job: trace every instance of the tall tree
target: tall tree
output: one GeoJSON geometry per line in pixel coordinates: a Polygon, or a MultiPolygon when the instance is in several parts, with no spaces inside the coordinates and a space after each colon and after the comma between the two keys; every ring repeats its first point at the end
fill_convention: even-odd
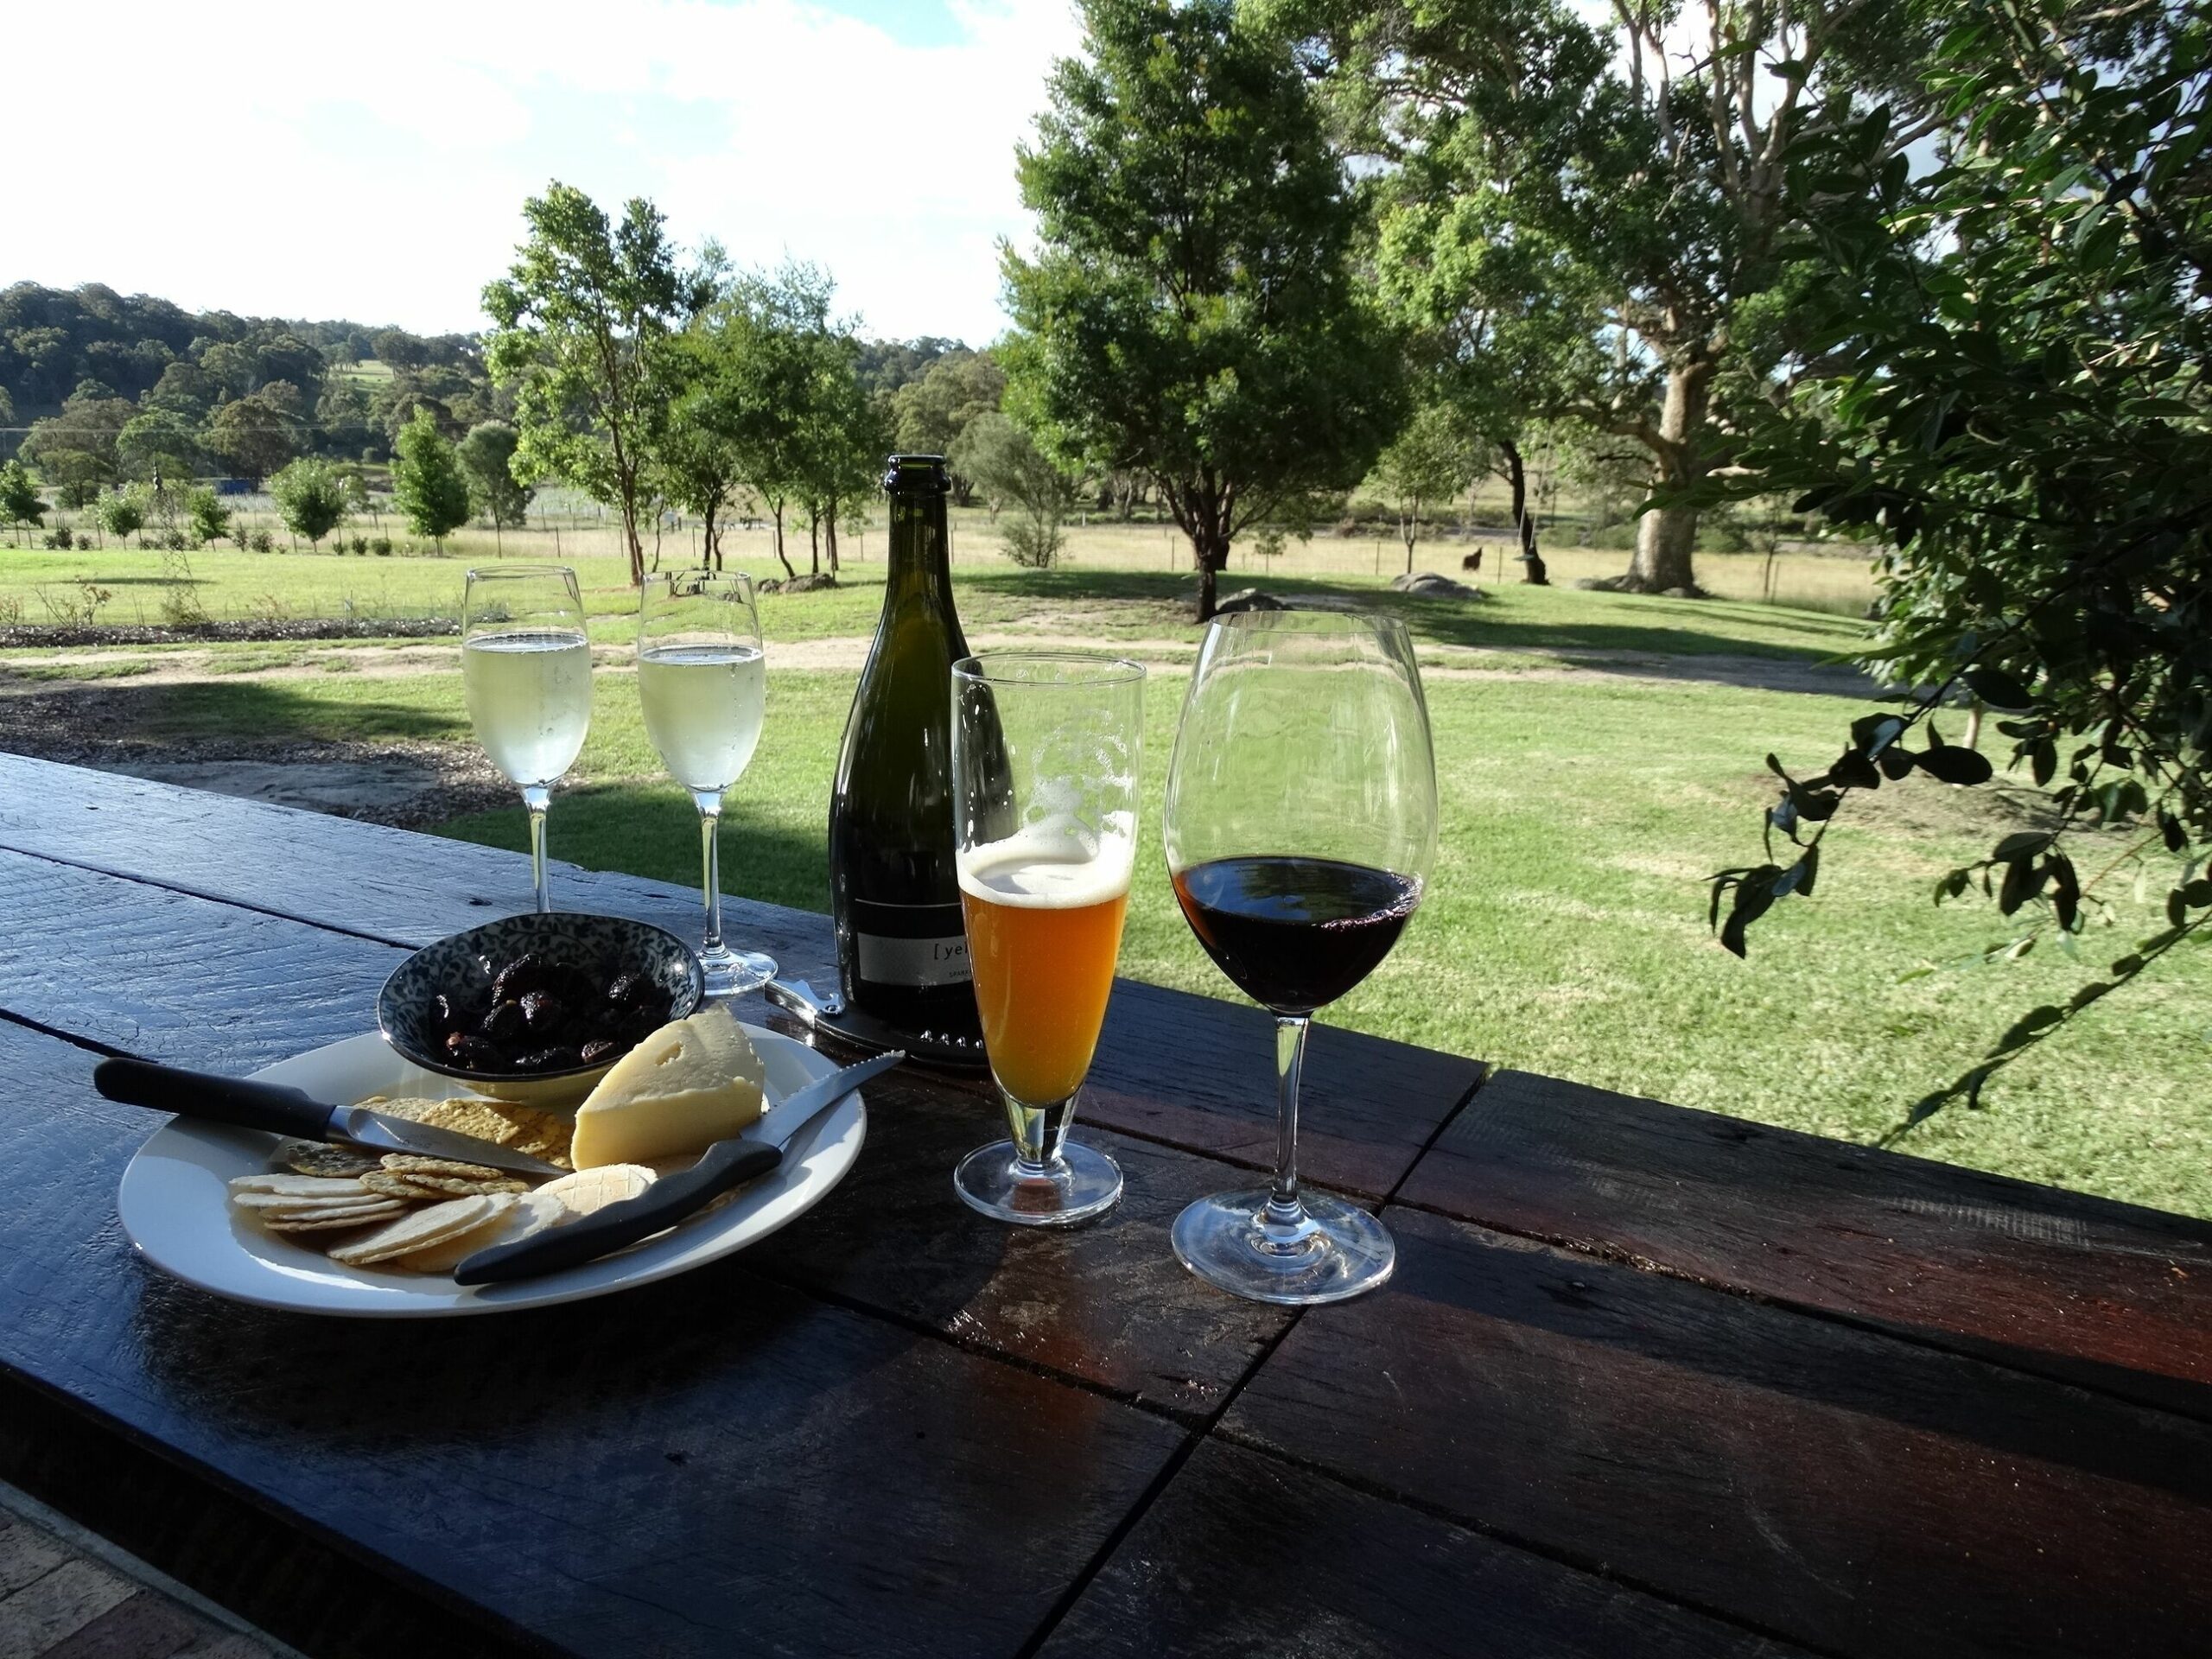
{"type": "Polygon", "coordinates": [[[1405,404],[1394,340],[1352,275],[1358,209],[1300,67],[1281,41],[1244,22],[1232,0],[1086,0],[1084,56],[1056,66],[1034,144],[1019,151],[1024,203],[1039,215],[1040,249],[1034,261],[1002,251],[1007,302],[1020,331],[1000,349],[1014,413],[1068,460],[1148,474],[1191,543],[1198,574],[1198,616],[1211,617],[1234,534],[1295,495],[1356,484],[1402,420],[1405,404]]]}
{"type": "Polygon", "coordinates": [[[81,387],[64,401],[58,414],[33,423],[22,445],[22,454],[72,506],[87,506],[102,488],[120,480],[122,472],[117,441],[136,413],[133,404],[92,388],[81,387]]]}
{"type": "Polygon", "coordinates": [[[443,435],[429,410],[420,410],[396,440],[392,476],[394,501],[416,533],[430,536],[440,543],[454,530],[467,523],[471,509],[469,486],[453,443],[443,435]]]}
{"type": "Polygon", "coordinates": [[[118,466],[125,477],[140,480],[161,479],[164,486],[180,485],[189,480],[195,471],[200,454],[197,436],[190,423],[173,411],[154,408],[135,416],[118,433],[117,446],[118,466]]]}
{"type": "MultiPolygon", "coordinates": [[[[1783,157],[1802,131],[1845,117],[1868,86],[1887,84],[1929,8],[1907,0],[1706,0],[1694,25],[1677,0],[1613,0],[1615,30],[1595,29],[1569,0],[1263,0],[1263,14],[1321,48],[1351,142],[1412,176],[1414,199],[1451,200],[1453,210],[1434,215],[1436,264],[1448,264],[1469,221],[1540,243],[1573,288],[1590,287],[1620,346],[1610,378],[1559,387],[1531,414],[1567,413],[1645,448],[1663,503],[1643,514],[1630,569],[1614,585],[1641,593],[1693,587],[1698,507],[1690,486],[1731,456],[1716,415],[1738,368],[1746,308],[1758,308],[1784,276],[1777,243],[1786,220],[1783,157]]],[[[1463,261],[1461,308],[1478,313],[1524,301],[1529,291],[1511,261],[1490,267],[1463,261]]]]}
{"type": "Polygon", "coordinates": [[[331,463],[316,458],[302,458],[291,462],[269,480],[269,492],[288,531],[308,538],[312,547],[319,549],[320,539],[344,524],[348,508],[348,497],[344,479],[331,463]]]}
{"type": "Polygon", "coordinates": [[[1453,499],[1481,471],[1481,456],[1457,409],[1446,402],[1423,403],[1378,459],[1371,482],[1392,502],[1397,512],[1408,574],[1412,573],[1424,508],[1453,499]]]}
{"type": "Polygon", "coordinates": [[[296,417],[264,394],[259,393],[224,403],[211,414],[203,432],[207,447],[228,463],[237,475],[255,483],[280,469],[302,449],[304,432],[296,417]]]}
{"type": "Polygon", "coordinates": [[[520,442],[513,427],[503,422],[486,422],[473,428],[455,448],[456,458],[467,479],[473,504],[492,518],[495,530],[522,525],[535,492],[516,480],[512,467],[520,442]]]}
{"type": "Polygon", "coordinates": [[[817,556],[826,550],[830,572],[840,569],[839,531],[860,512],[880,479],[889,444],[888,423],[861,382],[856,371],[856,343],[847,332],[837,332],[814,336],[806,345],[813,364],[798,434],[798,483],[802,505],[809,518],[810,550],[817,556]]]}
{"type": "Polygon", "coordinates": [[[651,463],[649,439],[665,397],[655,359],[671,332],[681,328],[711,297],[712,272],[684,270],[665,233],[664,218],[646,200],[632,199],[617,225],[582,191],[557,181],[524,206],[529,232],[507,276],[486,285],[482,302],[497,325],[486,356],[494,380],[514,390],[521,461],[527,474],[562,476],[620,513],[633,583],[642,581],[646,561],[639,527],[642,480],[651,463]]]}

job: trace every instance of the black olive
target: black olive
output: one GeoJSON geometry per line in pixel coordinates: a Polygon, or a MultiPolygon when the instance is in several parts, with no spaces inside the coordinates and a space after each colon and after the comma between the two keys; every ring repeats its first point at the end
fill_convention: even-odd
{"type": "Polygon", "coordinates": [[[553,1046],[518,1056],[514,1062],[515,1070],[528,1072],[543,1072],[574,1068],[582,1063],[577,1050],[574,1046],[553,1046]]]}
{"type": "Polygon", "coordinates": [[[632,972],[618,976],[607,988],[607,1001],[620,1007],[636,1008],[658,1003],[660,997],[659,987],[645,974],[632,972]]]}
{"type": "Polygon", "coordinates": [[[495,1002],[518,1001],[527,991],[545,988],[551,965],[537,952],[528,952],[503,966],[494,977],[493,996],[495,1002]]]}
{"type": "Polygon", "coordinates": [[[449,1058],[455,1064],[471,1070],[487,1071],[501,1071],[512,1069],[505,1052],[482,1038],[458,1033],[449,1037],[446,1046],[449,1058]]]}
{"type": "Polygon", "coordinates": [[[454,1000],[442,993],[432,997],[429,1016],[429,1028],[442,1036],[461,1029],[464,1022],[454,1000]]]}
{"type": "Polygon", "coordinates": [[[581,1061],[587,1065],[595,1065],[603,1060],[612,1059],[623,1052],[623,1045],[608,1039],[599,1039],[584,1043],[580,1052],[581,1061]]]}
{"type": "Polygon", "coordinates": [[[524,1040],[528,1030],[526,1013],[520,1004],[512,1001],[501,1001],[494,1005],[480,1027],[480,1035],[495,1043],[509,1046],[516,1045],[524,1040]]]}
{"type": "Polygon", "coordinates": [[[550,991],[538,990],[526,993],[520,1001],[520,1011],[531,1034],[543,1039],[555,1034],[565,1019],[567,1007],[563,1001],[550,991]]]}

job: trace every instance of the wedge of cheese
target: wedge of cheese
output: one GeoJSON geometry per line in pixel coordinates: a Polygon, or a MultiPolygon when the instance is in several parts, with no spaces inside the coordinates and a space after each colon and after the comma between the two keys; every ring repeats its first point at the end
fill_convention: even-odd
{"type": "Polygon", "coordinates": [[[714,1142],[736,1135],[760,1118],[763,1104],[764,1066],[735,1017],[725,1007],[715,1007],[664,1027],[637,1045],[607,1073],[577,1111],[570,1154],[576,1170],[617,1164],[643,1164],[698,1153],[714,1142]]]}

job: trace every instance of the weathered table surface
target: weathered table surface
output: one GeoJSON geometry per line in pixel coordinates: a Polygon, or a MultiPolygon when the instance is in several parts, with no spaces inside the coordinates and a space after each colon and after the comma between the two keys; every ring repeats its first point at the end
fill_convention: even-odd
{"type": "MultiPolygon", "coordinates": [[[[90,1064],[109,1052],[241,1071],[367,1027],[373,990],[405,950],[526,899],[523,861],[499,852],[7,756],[0,760],[0,1474],[309,1652],[1052,1655],[2206,1654],[2212,1642],[2212,1226],[1321,1029],[1313,1042],[1305,1160],[1313,1179],[1379,1204],[1401,1243],[1395,1281],[1368,1300],[1299,1314],[1235,1303],[1184,1275],[1165,1237],[1178,1206],[1265,1163],[1272,1140],[1268,1027],[1256,1011],[1125,983],[1118,991],[1085,1114],[1128,1175],[1125,1202],[1100,1225],[1043,1236],[992,1227],[957,1204],[948,1171],[995,1117],[980,1088],[910,1070],[869,1089],[870,1144],[850,1178],[809,1217],[746,1254],[640,1292],[537,1313],[412,1325],[311,1319],[226,1304],[167,1280],[131,1256],[112,1195],[148,1120],[92,1094],[90,1064]]],[[[694,928],[695,895],[632,878],[560,870],[559,901],[694,928]]],[[[729,925],[800,973],[830,974],[823,918],[733,902],[729,925]]]]}

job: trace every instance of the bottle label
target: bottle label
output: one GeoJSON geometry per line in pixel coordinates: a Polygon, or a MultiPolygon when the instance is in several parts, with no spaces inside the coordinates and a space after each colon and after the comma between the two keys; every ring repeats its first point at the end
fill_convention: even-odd
{"type": "Polygon", "coordinates": [[[896,905],[855,899],[851,906],[855,969],[861,979],[880,984],[921,988],[969,982],[972,976],[960,904],[896,905]]]}

